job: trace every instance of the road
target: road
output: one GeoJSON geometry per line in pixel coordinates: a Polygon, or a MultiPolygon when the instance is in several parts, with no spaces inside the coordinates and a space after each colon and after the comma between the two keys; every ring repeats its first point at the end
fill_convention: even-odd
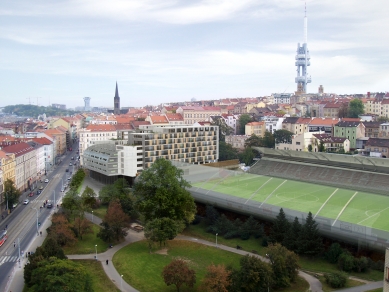
{"type": "Polygon", "coordinates": [[[7,225],[7,231],[8,239],[0,248],[0,291],[4,291],[7,285],[13,270],[19,268],[18,260],[19,256],[25,257],[31,242],[42,231],[40,227],[45,221],[60,202],[64,193],[61,191],[62,185],[66,183],[70,172],[65,171],[67,168],[74,173],[75,170],[73,166],[69,166],[69,162],[74,162],[71,157],[76,157],[77,148],[62,157],[62,162],[52,171],[42,178],[42,183],[38,182],[38,187],[34,190],[34,194],[41,185],[44,188],[41,194],[28,197],[28,192],[21,195],[19,199],[19,203],[12,213],[5,217],[0,223],[0,230],[4,230],[7,225]],[[43,208],[43,205],[47,200],[53,204],[53,209],[43,208]],[[23,202],[26,198],[30,200],[29,204],[23,206],[23,202]],[[50,180],[47,184],[43,182],[46,177],[50,180]]]}

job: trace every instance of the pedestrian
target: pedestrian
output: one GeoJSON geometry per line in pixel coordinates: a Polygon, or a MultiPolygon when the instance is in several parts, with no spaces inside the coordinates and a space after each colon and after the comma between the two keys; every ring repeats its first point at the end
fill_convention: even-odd
{"type": "Polygon", "coordinates": [[[42,231],[40,231],[40,235],[42,238],[42,231]]]}
{"type": "Polygon", "coordinates": [[[106,260],[106,264],[108,265],[108,260],[106,260]]]}
{"type": "Polygon", "coordinates": [[[16,246],[16,242],[14,242],[14,249],[16,246]]]}
{"type": "Polygon", "coordinates": [[[6,225],[5,229],[9,228],[8,227],[8,225],[6,225]]]}

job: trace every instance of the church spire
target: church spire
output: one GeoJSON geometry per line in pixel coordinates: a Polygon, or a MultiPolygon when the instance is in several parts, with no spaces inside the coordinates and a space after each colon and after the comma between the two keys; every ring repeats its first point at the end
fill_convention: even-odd
{"type": "Polygon", "coordinates": [[[120,115],[120,98],[118,92],[118,85],[116,81],[115,97],[114,98],[114,114],[116,115],[120,115]]]}

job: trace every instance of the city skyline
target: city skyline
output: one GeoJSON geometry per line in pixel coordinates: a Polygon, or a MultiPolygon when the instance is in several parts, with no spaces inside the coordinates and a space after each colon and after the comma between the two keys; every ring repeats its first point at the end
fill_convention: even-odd
{"type": "MultiPolygon", "coordinates": [[[[304,43],[304,1],[261,1],[242,0],[196,1],[189,4],[182,1],[109,1],[62,1],[53,3],[46,0],[35,3],[25,0],[10,1],[5,0],[0,10],[3,23],[0,33],[2,44],[0,48],[2,85],[0,106],[22,103],[45,105],[56,103],[70,107],[83,106],[83,97],[90,97],[90,107],[112,106],[115,93],[115,82],[118,82],[122,107],[139,107],[144,105],[180,101],[263,96],[273,93],[294,92],[296,71],[294,64],[297,43],[304,43]]],[[[320,84],[324,86],[324,92],[346,94],[385,91],[389,82],[387,45],[389,41],[384,34],[389,25],[384,0],[364,1],[313,1],[307,1],[308,33],[308,45],[311,57],[311,64],[308,73],[313,78],[306,91],[316,93],[320,84]]]]}

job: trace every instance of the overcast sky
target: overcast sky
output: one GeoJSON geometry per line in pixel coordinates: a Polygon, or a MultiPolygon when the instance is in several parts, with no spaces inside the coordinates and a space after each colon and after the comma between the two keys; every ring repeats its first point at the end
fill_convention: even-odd
{"type": "MultiPolygon", "coordinates": [[[[117,80],[122,106],[144,106],[176,101],[265,96],[277,92],[292,92],[296,91],[294,58],[298,42],[303,43],[304,1],[297,0],[83,0],[2,0],[0,7],[0,106],[25,103],[45,105],[56,103],[65,104],[69,107],[83,106],[83,97],[91,96],[91,106],[112,106],[117,80]]],[[[312,83],[308,85],[308,92],[317,92],[319,85],[323,84],[325,92],[342,94],[384,91],[389,90],[389,17],[387,0],[308,0],[307,5],[308,27],[308,46],[311,57],[311,65],[307,71],[312,77],[312,83]]]]}

